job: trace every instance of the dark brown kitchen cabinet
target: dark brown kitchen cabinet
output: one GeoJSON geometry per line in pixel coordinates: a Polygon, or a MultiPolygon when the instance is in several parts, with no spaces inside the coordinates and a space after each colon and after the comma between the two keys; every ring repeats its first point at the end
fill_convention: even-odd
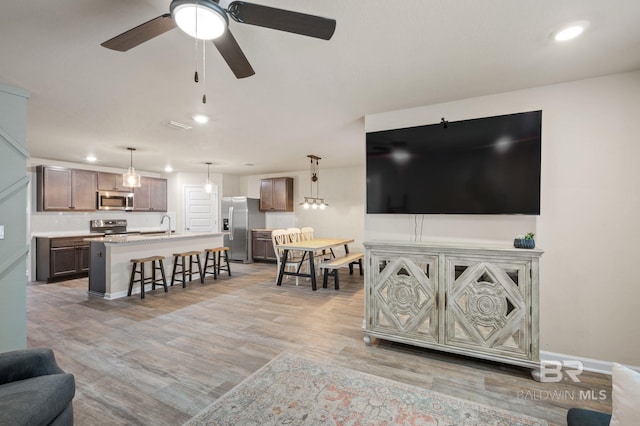
{"type": "Polygon", "coordinates": [[[40,237],[36,238],[36,277],[37,281],[51,282],[84,277],[88,276],[89,266],[89,251],[90,243],[83,239],[96,236],[96,234],[91,235],[66,237],[40,237]]]}
{"type": "Polygon", "coordinates": [[[37,166],[37,211],[95,211],[97,206],[97,197],[96,193],[97,185],[97,172],[86,170],[70,169],[61,167],[49,166],[37,166]]]}
{"type": "Polygon", "coordinates": [[[121,174],[102,172],[98,172],[98,181],[97,185],[99,190],[104,191],[112,191],[131,192],[132,188],[123,186],[123,179],[121,174]]]}
{"type": "Polygon", "coordinates": [[[141,186],[134,189],[134,211],[155,211],[162,212],[167,211],[167,179],[146,177],[142,176],[141,179],[141,186]]]}
{"type": "Polygon", "coordinates": [[[274,178],[262,179],[260,185],[260,210],[267,212],[293,212],[293,178],[287,177],[280,177],[278,178],[274,178]]]}
{"type": "Polygon", "coordinates": [[[271,261],[276,262],[277,260],[274,249],[271,236],[272,232],[267,230],[252,230],[252,256],[254,261],[271,261]]]}

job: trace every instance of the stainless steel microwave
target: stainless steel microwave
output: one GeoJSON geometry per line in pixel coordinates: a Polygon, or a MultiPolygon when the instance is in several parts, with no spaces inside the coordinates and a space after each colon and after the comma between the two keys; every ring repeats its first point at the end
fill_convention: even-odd
{"type": "Polygon", "coordinates": [[[131,211],[134,207],[134,192],[102,191],[98,191],[97,196],[97,206],[98,210],[118,210],[131,211]]]}

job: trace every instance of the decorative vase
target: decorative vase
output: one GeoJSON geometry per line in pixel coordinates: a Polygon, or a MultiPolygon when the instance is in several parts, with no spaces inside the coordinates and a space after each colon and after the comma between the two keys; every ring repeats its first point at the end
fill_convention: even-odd
{"type": "Polygon", "coordinates": [[[514,239],[514,247],[516,248],[531,249],[535,248],[535,240],[533,239],[518,238],[514,239]]]}

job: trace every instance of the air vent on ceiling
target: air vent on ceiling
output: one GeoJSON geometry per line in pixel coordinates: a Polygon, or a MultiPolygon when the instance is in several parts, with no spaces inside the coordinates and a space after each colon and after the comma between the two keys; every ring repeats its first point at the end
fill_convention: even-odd
{"type": "Polygon", "coordinates": [[[167,122],[166,121],[165,126],[178,130],[188,130],[192,128],[193,127],[183,123],[171,120],[167,122]]]}

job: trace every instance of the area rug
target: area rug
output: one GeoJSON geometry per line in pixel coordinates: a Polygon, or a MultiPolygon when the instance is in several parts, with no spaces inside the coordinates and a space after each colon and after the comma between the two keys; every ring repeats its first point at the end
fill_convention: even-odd
{"type": "Polygon", "coordinates": [[[480,404],[345,368],[323,364],[318,361],[289,353],[283,352],[271,361],[217,400],[185,424],[185,426],[220,425],[354,425],[494,425],[498,426],[547,425],[545,421],[480,404]]]}

